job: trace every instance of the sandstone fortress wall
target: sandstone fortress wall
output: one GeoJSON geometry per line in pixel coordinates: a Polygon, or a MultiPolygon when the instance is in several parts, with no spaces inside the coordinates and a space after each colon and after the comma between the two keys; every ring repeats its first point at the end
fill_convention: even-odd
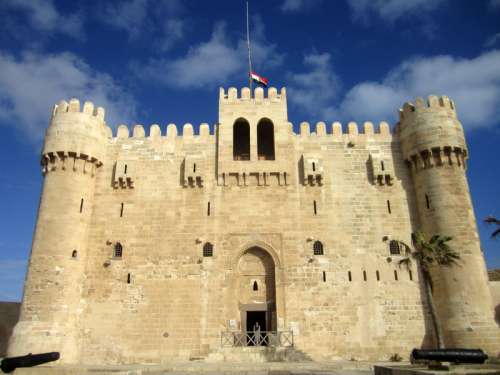
{"type": "Polygon", "coordinates": [[[403,106],[394,134],[385,121],[376,127],[368,121],[364,126],[318,123],[313,131],[308,123],[301,123],[299,135],[288,120],[286,91],[256,89],[251,97],[249,88],[220,90],[218,123],[212,128],[203,123],[196,135],[191,124],[184,125],[181,136],[173,123],[164,132],[159,125],[152,125],[147,136],[143,125],[119,126],[115,135],[105,122],[104,109],[74,99],[55,105],[42,153],[43,187],[20,318],[9,344],[9,355],[61,350],[61,363],[156,363],[198,357],[217,360],[228,350],[221,346],[221,333],[246,331],[260,311],[265,317],[263,330],[293,332],[295,351],[308,359],[386,359],[394,353],[407,354],[412,348],[431,345],[434,340],[417,269],[410,272],[396,266],[401,256],[390,252],[390,239],[409,241],[411,233],[418,229],[450,235],[463,260],[460,269],[434,270],[437,306],[448,346],[480,347],[496,355],[500,346],[500,330],[494,320],[492,300],[465,173],[468,154],[463,131],[452,100],[432,96],[403,106]]]}

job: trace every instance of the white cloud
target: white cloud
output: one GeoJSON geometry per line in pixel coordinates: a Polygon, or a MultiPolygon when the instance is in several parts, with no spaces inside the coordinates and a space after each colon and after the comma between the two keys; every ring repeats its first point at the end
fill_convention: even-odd
{"type": "Polygon", "coordinates": [[[486,47],[492,47],[499,42],[500,42],[500,33],[498,33],[491,36],[491,37],[487,39],[484,45],[486,47]]]}
{"type": "Polygon", "coordinates": [[[334,115],[334,110],[333,105],[339,91],[340,86],[339,81],[331,66],[331,56],[327,53],[319,54],[315,52],[304,57],[304,65],[308,68],[308,72],[295,74],[288,73],[289,89],[289,93],[288,97],[291,104],[300,108],[307,113],[316,116],[327,118],[334,115]]]}
{"type": "Polygon", "coordinates": [[[413,17],[416,15],[422,15],[435,9],[446,0],[347,0],[348,4],[352,11],[354,20],[364,23],[369,23],[370,19],[376,16],[385,21],[392,22],[400,18],[408,16],[413,17]]]}
{"type": "MultiPolygon", "coordinates": [[[[397,111],[405,101],[412,101],[419,96],[425,97],[432,94],[449,96],[455,101],[460,120],[466,128],[478,128],[498,125],[500,117],[500,50],[494,50],[470,59],[443,56],[409,59],[393,69],[381,81],[370,81],[362,82],[349,89],[342,98],[338,97],[334,90],[327,91],[335,82],[334,77],[329,85],[325,85],[324,80],[314,79],[314,71],[318,70],[327,76],[336,77],[327,61],[314,67],[307,74],[295,75],[302,78],[292,81],[292,88],[306,98],[299,98],[297,104],[309,114],[317,116],[319,110],[314,106],[323,106],[323,115],[334,114],[344,121],[355,120],[360,122],[369,120],[375,122],[383,120],[396,121],[397,111]],[[312,96],[308,100],[307,95],[312,96]]],[[[298,100],[291,97],[290,102],[298,100]]]]}
{"type": "Polygon", "coordinates": [[[186,26],[184,21],[179,15],[183,12],[184,8],[180,0],[126,0],[116,3],[107,3],[102,9],[100,20],[104,23],[116,29],[125,31],[128,35],[131,41],[147,40],[161,51],[166,51],[176,42],[183,38],[186,26]]]}
{"type": "Polygon", "coordinates": [[[107,123],[114,125],[118,122],[126,122],[135,114],[135,105],[131,97],[123,92],[122,88],[115,83],[111,76],[95,71],[79,58],[69,53],[50,55],[45,55],[30,53],[23,54],[21,58],[16,58],[9,54],[0,51],[0,122],[7,126],[14,126],[34,141],[41,140],[48,122],[53,105],[62,99],[68,100],[73,97],[79,98],[82,102],[86,100],[93,101],[95,105],[104,107],[107,113],[106,117],[107,123]]]}
{"type": "Polygon", "coordinates": [[[57,32],[71,36],[80,39],[84,39],[83,23],[84,19],[82,13],[68,14],[61,14],[56,8],[52,0],[3,0],[0,4],[0,8],[23,12],[27,15],[29,22],[33,28],[39,31],[49,33],[57,32]]]}
{"type": "Polygon", "coordinates": [[[322,0],[284,0],[281,6],[281,10],[284,12],[298,12],[302,11],[307,10],[318,4],[322,0]]]}
{"type": "MultiPolygon", "coordinates": [[[[220,22],[215,25],[214,30],[209,40],[190,48],[185,56],[175,59],[153,59],[145,66],[134,65],[135,72],[143,78],[149,79],[153,76],[157,82],[176,88],[200,88],[223,84],[240,74],[242,82],[246,81],[247,67],[246,63],[247,45],[243,39],[233,43],[226,37],[225,23],[220,22]]],[[[263,27],[258,17],[255,23],[254,38],[252,45],[254,68],[261,74],[265,75],[266,71],[282,64],[283,56],[276,51],[276,46],[268,43],[265,39],[263,33],[263,27]]]]}
{"type": "Polygon", "coordinates": [[[2,259],[0,262],[0,301],[21,301],[27,267],[27,260],[22,260],[2,259]]]}

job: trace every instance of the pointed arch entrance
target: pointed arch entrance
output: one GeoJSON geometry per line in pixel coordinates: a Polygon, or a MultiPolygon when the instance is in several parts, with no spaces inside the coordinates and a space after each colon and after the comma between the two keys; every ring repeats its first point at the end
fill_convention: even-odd
{"type": "Polygon", "coordinates": [[[262,331],[277,331],[276,300],[276,286],[275,263],[272,256],[265,250],[257,246],[253,246],[244,251],[239,258],[237,265],[237,287],[238,305],[241,316],[241,325],[242,331],[252,331],[257,327],[262,331]]]}

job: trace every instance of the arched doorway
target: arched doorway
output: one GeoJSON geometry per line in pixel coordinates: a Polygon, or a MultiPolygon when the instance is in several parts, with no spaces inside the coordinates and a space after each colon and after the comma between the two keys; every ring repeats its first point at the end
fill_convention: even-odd
{"type": "Polygon", "coordinates": [[[270,254],[266,251],[259,247],[251,247],[242,254],[238,262],[237,270],[238,274],[237,293],[239,310],[241,314],[241,327],[242,331],[253,331],[257,324],[261,331],[277,331],[276,304],[275,264],[270,254]]]}

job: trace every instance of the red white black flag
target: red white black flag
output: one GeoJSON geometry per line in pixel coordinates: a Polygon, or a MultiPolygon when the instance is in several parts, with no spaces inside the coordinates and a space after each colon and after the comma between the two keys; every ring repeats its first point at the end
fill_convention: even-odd
{"type": "Polygon", "coordinates": [[[253,81],[259,84],[261,84],[266,87],[268,86],[268,79],[264,78],[265,77],[260,76],[254,72],[250,72],[250,76],[253,81]]]}

